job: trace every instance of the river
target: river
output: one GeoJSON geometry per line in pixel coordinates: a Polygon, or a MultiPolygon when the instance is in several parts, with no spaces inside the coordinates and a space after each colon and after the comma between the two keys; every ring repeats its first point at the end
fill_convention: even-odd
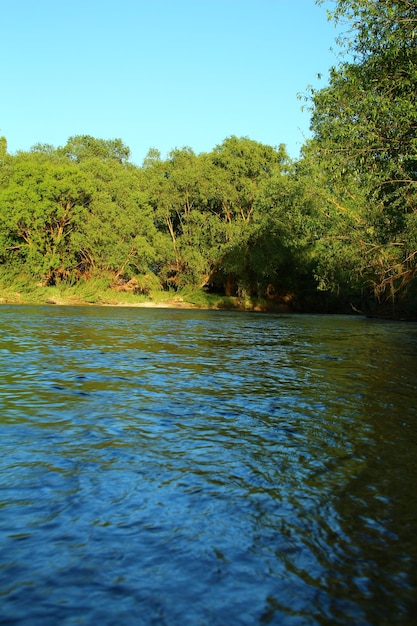
{"type": "Polygon", "coordinates": [[[245,626],[268,624],[284,626],[325,625],[412,625],[417,611],[417,325],[343,316],[280,315],[213,311],[98,307],[0,306],[0,623],[36,626],[88,625],[245,626]]]}

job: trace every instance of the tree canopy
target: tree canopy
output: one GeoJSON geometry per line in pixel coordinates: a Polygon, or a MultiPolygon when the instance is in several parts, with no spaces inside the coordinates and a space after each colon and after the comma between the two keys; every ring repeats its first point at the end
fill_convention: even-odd
{"type": "Polygon", "coordinates": [[[340,189],[342,183],[345,190],[357,199],[354,203],[366,262],[359,265],[366,281],[372,285],[376,296],[385,300],[403,296],[414,287],[416,273],[417,147],[417,110],[415,102],[417,79],[417,5],[410,0],[337,0],[331,18],[350,27],[343,41],[350,59],[331,70],[329,86],[312,93],[312,129],[314,133],[312,152],[314,157],[326,171],[329,185],[340,189]]]}
{"type": "Polygon", "coordinates": [[[121,139],[99,139],[86,135],[70,137],[62,148],[40,143],[27,152],[8,153],[6,138],[0,137],[0,261],[7,272],[23,272],[30,279],[48,285],[86,281],[95,276],[105,276],[114,287],[133,282],[140,291],[156,287],[175,291],[190,286],[231,295],[290,302],[296,310],[357,310],[417,318],[417,111],[415,100],[417,80],[417,5],[410,0],[335,0],[329,17],[346,28],[340,39],[343,60],[330,70],[327,86],[310,92],[308,102],[311,112],[312,138],[305,143],[299,160],[291,161],[283,145],[272,147],[246,137],[230,136],[207,153],[196,154],[190,147],[175,148],[164,158],[152,147],[141,167],[130,163],[130,150],[121,139]]]}

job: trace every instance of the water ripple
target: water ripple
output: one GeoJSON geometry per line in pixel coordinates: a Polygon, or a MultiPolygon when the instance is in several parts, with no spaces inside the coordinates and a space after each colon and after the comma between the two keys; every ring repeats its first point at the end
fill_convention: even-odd
{"type": "Polygon", "coordinates": [[[411,624],[417,590],[415,525],[417,510],[411,493],[417,477],[415,458],[417,439],[415,370],[417,339],[416,325],[387,324],[347,317],[281,316],[214,312],[122,309],[6,307],[0,308],[0,417],[2,428],[2,454],[0,458],[0,622],[7,624],[94,624],[241,625],[411,624]]]}

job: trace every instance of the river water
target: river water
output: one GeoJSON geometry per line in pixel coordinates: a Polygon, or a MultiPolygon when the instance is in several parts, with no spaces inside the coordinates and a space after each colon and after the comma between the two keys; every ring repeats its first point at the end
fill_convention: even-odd
{"type": "Polygon", "coordinates": [[[88,307],[0,306],[0,623],[36,626],[87,625],[323,625],[344,624],[390,626],[412,624],[417,608],[417,325],[363,319],[359,317],[277,315],[213,311],[88,307]]]}

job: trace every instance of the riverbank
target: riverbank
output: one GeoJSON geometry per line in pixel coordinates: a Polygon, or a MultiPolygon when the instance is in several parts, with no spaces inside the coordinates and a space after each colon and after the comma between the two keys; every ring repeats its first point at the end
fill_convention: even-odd
{"type": "Polygon", "coordinates": [[[150,290],[145,293],[139,293],[110,287],[106,277],[77,282],[73,285],[59,284],[52,287],[33,282],[27,275],[9,275],[0,273],[0,304],[68,306],[90,306],[189,309],[246,311],[280,313],[349,314],[386,319],[416,321],[417,315],[412,306],[407,310],[397,305],[377,303],[371,299],[340,298],[330,293],[305,291],[300,290],[295,294],[276,294],[274,299],[228,296],[208,292],[202,288],[186,287],[177,291],[150,290]]]}
{"type": "Polygon", "coordinates": [[[174,292],[154,291],[144,295],[119,292],[111,289],[97,290],[94,286],[87,283],[81,287],[48,287],[36,285],[24,285],[18,290],[13,286],[0,285],[0,304],[68,306],[95,306],[118,307],[155,308],[225,310],[239,310],[265,312],[279,312],[286,313],[292,311],[286,302],[281,303],[259,298],[249,298],[224,296],[217,294],[210,294],[201,289],[185,289],[178,293],[174,292]]]}

